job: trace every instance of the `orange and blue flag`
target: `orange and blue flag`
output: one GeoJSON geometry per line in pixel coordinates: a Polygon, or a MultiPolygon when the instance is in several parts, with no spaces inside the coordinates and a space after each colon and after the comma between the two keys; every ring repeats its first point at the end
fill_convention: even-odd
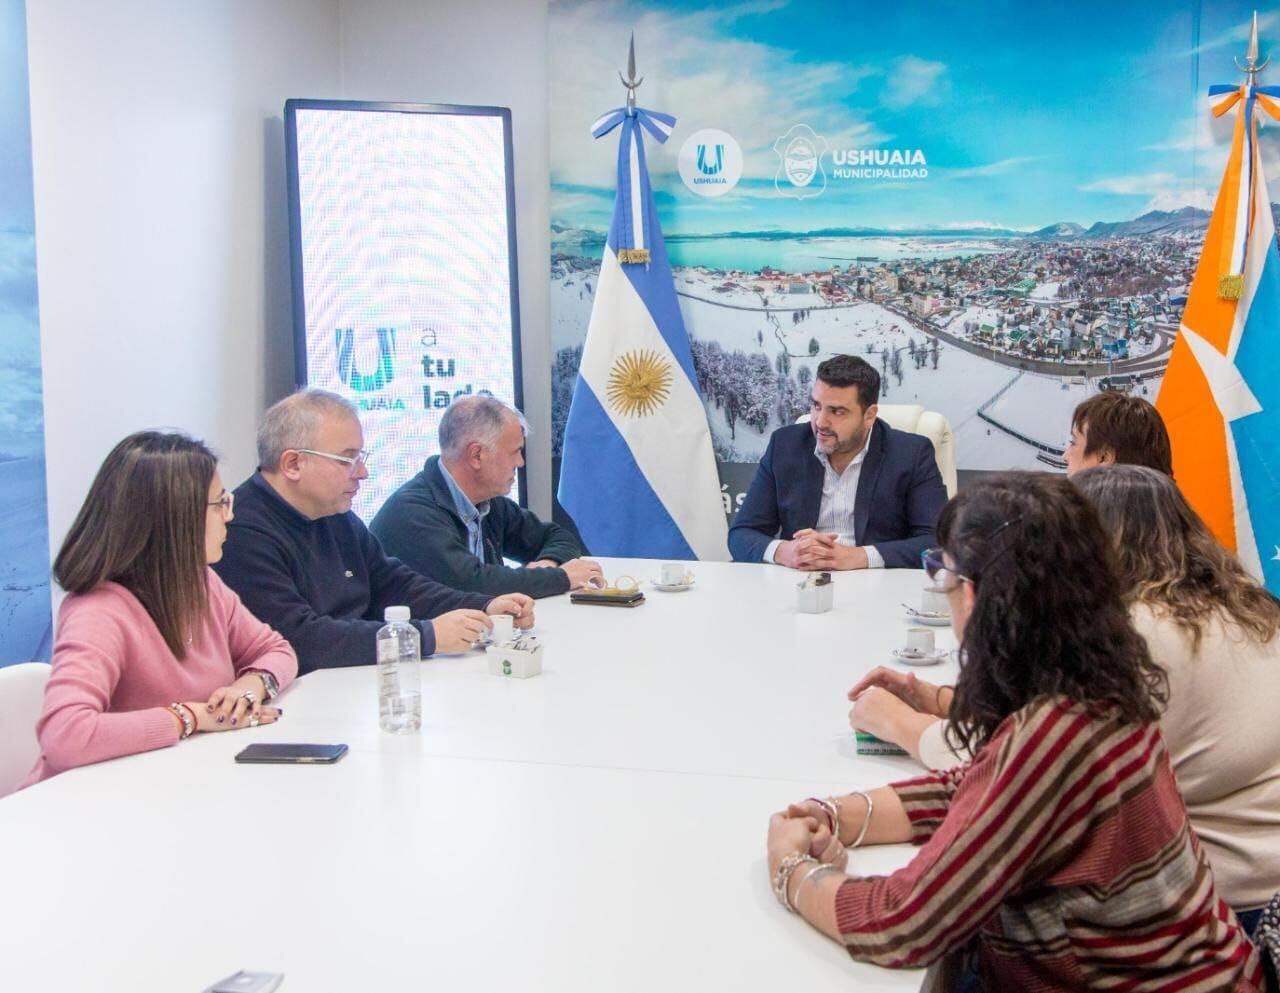
{"type": "Polygon", "coordinates": [[[1242,564],[1274,593],[1280,593],[1280,374],[1280,251],[1259,149],[1256,114],[1261,110],[1280,120],[1280,87],[1257,87],[1250,82],[1240,86],[1215,86],[1210,89],[1215,117],[1237,108],[1232,147],[1169,365],[1156,401],[1171,436],[1175,477],[1185,496],[1224,546],[1236,553],[1242,564]]]}

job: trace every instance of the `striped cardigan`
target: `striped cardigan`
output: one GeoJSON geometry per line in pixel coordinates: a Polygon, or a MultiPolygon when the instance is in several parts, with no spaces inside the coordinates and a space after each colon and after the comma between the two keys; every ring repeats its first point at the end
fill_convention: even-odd
{"type": "Polygon", "coordinates": [[[986,993],[999,990],[1256,991],[1262,988],[1260,958],[1216,889],[1209,866],[1189,823],[1157,725],[1128,725],[1088,714],[1081,705],[1047,700],[1029,705],[1007,719],[968,765],[893,784],[910,818],[913,842],[924,846],[908,866],[890,876],[849,879],[836,892],[836,923],[852,957],[890,967],[922,966],[969,947],[976,951],[986,993]]]}

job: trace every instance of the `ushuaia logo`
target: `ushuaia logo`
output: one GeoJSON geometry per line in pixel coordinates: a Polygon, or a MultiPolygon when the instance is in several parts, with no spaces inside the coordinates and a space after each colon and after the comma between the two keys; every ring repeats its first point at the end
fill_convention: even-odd
{"type": "Polygon", "coordinates": [[[834,168],[832,177],[844,179],[923,179],[928,177],[927,163],[923,151],[919,149],[893,149],[876,148],[872,149],[836,149],[833,153],[834,168]]]}
{"type": "Polygon", "coordinates": [[[723,170],[724,144],[718,144],[714,146],[714,162],[710,161],[708,154],[708,146],[700,143],[697,147],[697,167],[703,176],[716,176],[723,170]]]}
{"type": "MultiPolygon", "coordinates": [[[[826,190],[826,178],[822,159],[827,150],[827,141],[805,124],[793,127],[775,142],[774,148],[781,160],[774,184],[779,193],[801,199],[818,196],[826,190]]],[[[850,148],[834,148],[832,152],[832,180],[915,180],[928,178],[927,162],[922,149],[850,148]]]]}
{"type": "Polygon", "coordinates": [[[827,141],[807,125],[799,124],[794,126],[774,143],[774,150],[779,155],[780,163],[775,178],[775,187],[779,193],[801,199],[820,196],[825,191],[827,182],[821,159],[827,148],[827,141]]]}
{"type": "Polygon", "coordinates": [[[743,161],[741,147],[733,136],[721,130],[708,128],[697,131],[684,142],[677,157],[677,167],[682,180],[689,191],[700,197],[713,198],[723,196],[735,187],[742,175],[743,161]]]}
{"type": "Polygon", "coordinates": [[[355,392],[366,393],[381,390],[392,381],[394,374],[395,328],[377,328],[378,348],[378,360],[374,372],[366,374],[357,369],[355,354],[355,334],[352,328],[337,328],[335,334],[336,363],[339,379],[355,392]]]}

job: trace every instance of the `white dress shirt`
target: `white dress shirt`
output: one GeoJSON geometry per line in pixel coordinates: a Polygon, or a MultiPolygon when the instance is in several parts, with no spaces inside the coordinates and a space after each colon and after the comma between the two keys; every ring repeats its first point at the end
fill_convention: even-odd
{"type": "MultiPolygon", "coordinates": [[[[827,455],[815,444],[815,456],[824,468],[821,502],[815,530],[824,533],[837,533],[837,544],[849,547],[858,547],[855,535],[855,506],[857,489],[862,467],[869,448],[870,432],[862,448],[840,474],[834,470],[827,455]]],[[[865,546],[868,568],[884,568],[883,558],[874,546],[865,546]]],[[[765,562],[775,562],[774,556],[782,540],[776,539],[766,547],[764,558],[765,562]]]]}

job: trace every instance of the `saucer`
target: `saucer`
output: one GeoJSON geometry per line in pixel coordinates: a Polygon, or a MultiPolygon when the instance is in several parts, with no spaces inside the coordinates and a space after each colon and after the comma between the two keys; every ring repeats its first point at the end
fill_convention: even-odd
{"type": "Polygon", "coordinates": [[[918,666],[932,665],[940,663],[949,657],[949,651],[936,649],[931,653],[908,653],[908,649],[895,649],[890,652],[891,657],[896,661],[909,665],[918,666]]]}
{"type": "Polygon", "coordinates": [[[910,622],[931,626],[949,626],[952,616],[948,613],[940,613],[924,612],[908,607],[907,617],[910,622]]]}
{"type": "Polygon", "coordinates": [[[686,591],[692,588],[694,584],[693,579],[686,583],[670,584],[665,584],[657,580],[651,580],[651,584],[655,589],[666,592],[681,592],[686,591]]]}

